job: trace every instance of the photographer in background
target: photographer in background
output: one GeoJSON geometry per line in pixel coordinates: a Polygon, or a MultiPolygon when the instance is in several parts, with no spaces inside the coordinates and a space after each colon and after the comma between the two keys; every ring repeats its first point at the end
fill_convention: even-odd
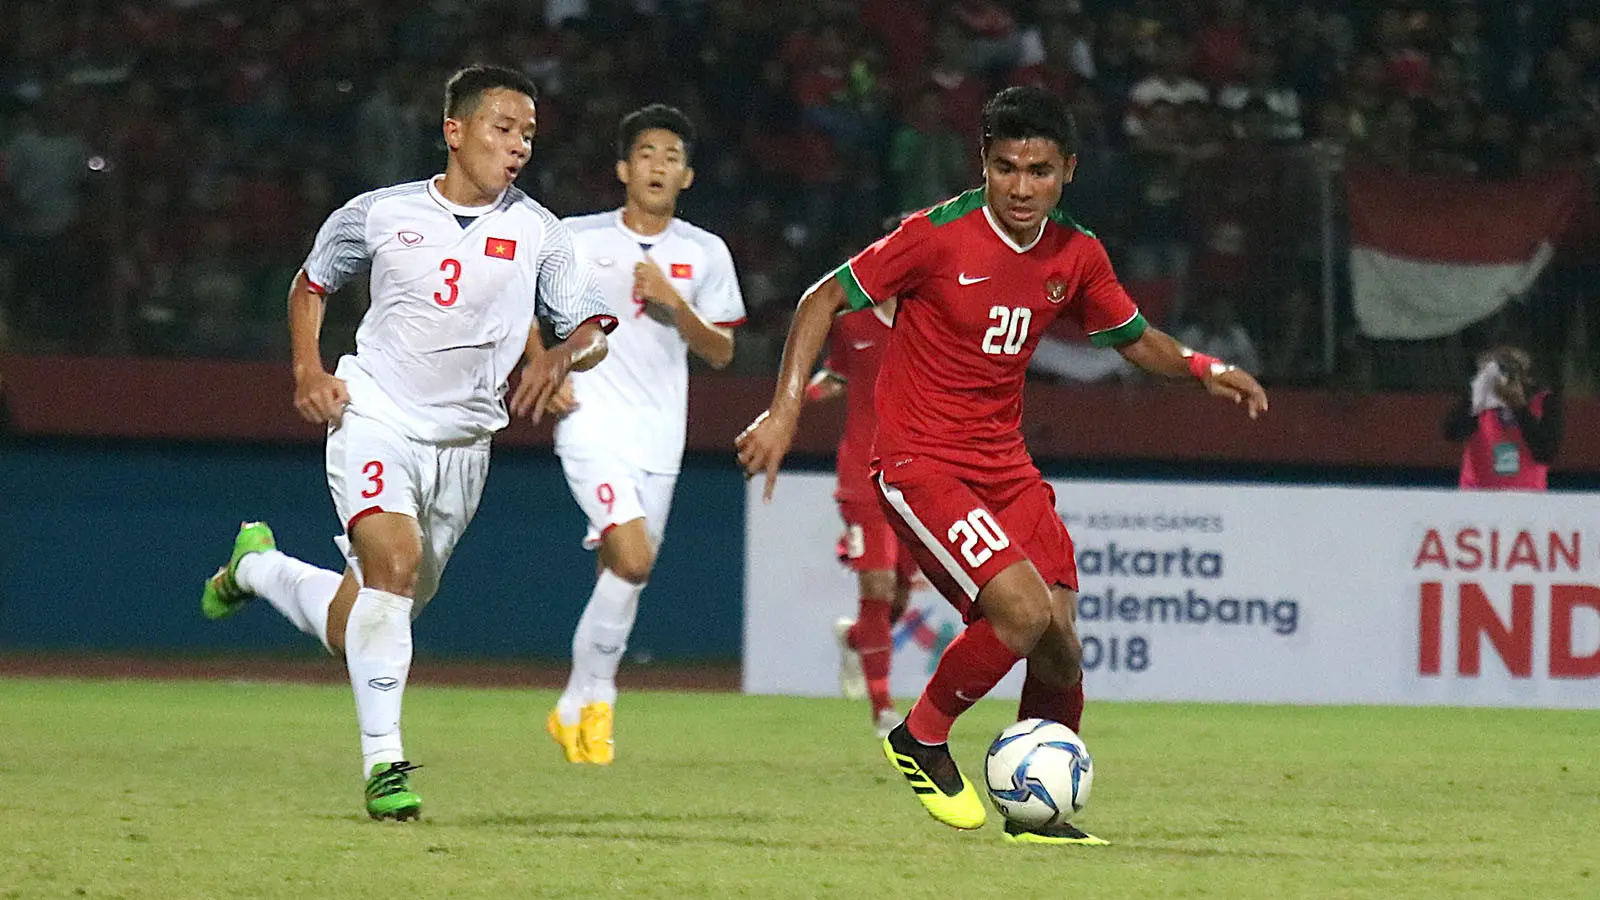
{"type": "Polygon", "coordinates": [[[1445,420],[1444,437],[1454,442],[1465,441],[1459,484],[1462,489],[1546,490],[1548,466],[1553,462],[1562,439],[1564,419],[1560,396],[1551,389],[1539,387],[1533,380],[1531,360],[1527,352],[1514,346],[1499,346],[1482,355],[1478,371],[1471,380],[1468,395],[1461,398],[1445,420]]]}

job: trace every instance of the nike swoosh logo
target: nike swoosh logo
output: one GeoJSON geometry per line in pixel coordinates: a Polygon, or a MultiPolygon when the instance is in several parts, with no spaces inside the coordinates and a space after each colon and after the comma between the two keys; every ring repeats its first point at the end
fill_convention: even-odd
{"type": "Polygon", "coordinates": [[[862,350],[870,348],[874,346],[876,342],[868,341],[866,342],[857,342],[852,344],[852,348],[856,350],[862,350]]]}
{"type": "Polygon", "coordinates": [[[970,277],[963,272],[958,274],[958,283],[963,286],[975,284],[989,280],[993,276],[975,277],[970,277]]]}
{"type": "Polygon", "coordinates": [[[954,695],[959,699],[966,702],[973,703],[977,702],[982,697],[969,697],[962,690],[957,690],[954,695]]]}

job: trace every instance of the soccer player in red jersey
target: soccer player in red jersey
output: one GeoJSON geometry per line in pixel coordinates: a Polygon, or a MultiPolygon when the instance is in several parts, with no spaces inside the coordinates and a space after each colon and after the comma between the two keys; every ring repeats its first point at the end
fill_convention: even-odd
{"type": "MultiPolygon", "coordinates": [[[[1268,410],[1266,393],[1248,373],[1185,347],[1147,323],[1114,276],[1102,243],[1055,210],[1064,186],[1075,173],[1076,128],[1063,101],[1040,88],[1010,87],[985,105],[980,129],[984,185],[906,220],[806,292],[793,319],[772,404],[736,440],[739,461],[750,478],[764,472],[768,498],[793,437],[810,368],[837,313],[897,296],[899,307],[878,382],[874,479],[889,519],[935,587],[962,613],[968,627],[950,645],[906,720],[884,740],[885,752],[931,815],[954,828],[978,828],[985,820],[984,804],[953,761],[946,742],[953,721],[986,693],[1020,660],[1028,660],[1018,717],[1052,719],[1078,730],[1082,709],[1082,649],[1075,630],[1077,576],[1071,539],[1056,509],[1053,492],[1032,462],[1019,429],[1025,368],[1040,336],[1058,315],[1069,315],[1099,346],[1112,347],[1144,370],[1171,377],[1192,377],[1213,394],[1240,404],[1252,419],[1268,410]]],[[[1066,823],[1032,832],[1007,823],[1006,841],[1038,843],[1105,843],[1066,823]]]]}
{"type": "Polygon", "coordinates": [[[871,702],[871,717],[880,737],[885,737],[900,721],[890,696],[889,679],[893,646],[892,625],[907,605],[911,581],[917,574],[916,563],[895,533],[878,500],[870,466],[876,422],[875,385],[881,360],[890,338],[896,303],[892,298],[874,307],[840,315],[833,322],[829,337],[827,358],[806,389],[807,403],[824,402],[844,393],[847,404],[845,430],[837,449],[837,485],[835,496],[846,529],[839,548],[841,560],[858,574],[859,608],[856,618],[840,618],[834,625],[841,652],[841,688],[847,697],[858,700],[863,693],[871,702]]]}

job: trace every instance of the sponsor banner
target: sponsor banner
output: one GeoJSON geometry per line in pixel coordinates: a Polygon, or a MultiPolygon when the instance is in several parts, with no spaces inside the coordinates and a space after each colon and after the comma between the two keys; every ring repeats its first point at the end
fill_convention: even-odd
{"type": "MultiPolygon", "coordinates": [[[[1074,536],[1081,584],[1078,613],[1088,691],[1100,699],[1296,703],[1348,703],[1600,707],[1600,504],[1590,495],[1357,488],[1125,483],[1053,480],[1060,513],[1074,536]]],[[[838,655],[831,624],[855,611],[855,578],[832,555],[841,527],[827,474],[785,474],[772,504],[761,503],[759,478],[748,485],[744,684],[746,692],[813,695],[836,694],[838,655]]],[[[915,696],[961,623],[939,594],[918,591],[896,629],[892,683],[897,697],[915,696]]],[[[1021,666],[996,691],[997,697],[1018,695],[1021,666]]]]}

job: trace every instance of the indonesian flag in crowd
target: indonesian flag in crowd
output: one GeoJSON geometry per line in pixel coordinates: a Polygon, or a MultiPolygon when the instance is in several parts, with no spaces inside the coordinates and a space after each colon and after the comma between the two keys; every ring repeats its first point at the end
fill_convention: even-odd
{"type": "Polygon", "coordinates": [[[1430,339],[1449,335],[1488,317],[1529,288],[1552,257],[1555,244],[1587,187],[1582,174],[1561,173],[1496,182],[1478,182],[1460,178],[1349,172],[1346,181],[1352,237],[1350,264],[1355,316],[1365,336],[1382,339],[1430,339]]]}

